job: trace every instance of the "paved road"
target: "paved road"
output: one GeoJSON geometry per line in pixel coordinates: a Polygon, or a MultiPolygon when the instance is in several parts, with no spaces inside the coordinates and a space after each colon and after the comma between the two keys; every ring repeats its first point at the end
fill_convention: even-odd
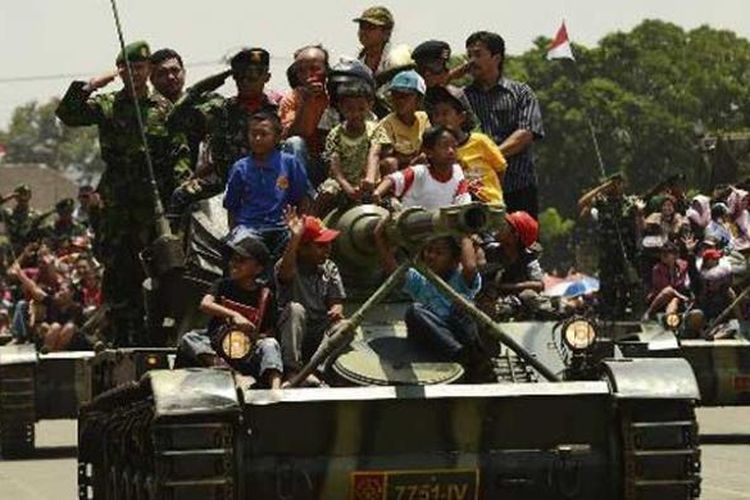
{"type": "MultiPolygon", "coordinates": [[[[37,441],[40,448],[35,459],[23,461],[0,461],[0,499],[21,500],[45,500],[72,499],[76,497],[76,470],[75,449],[76,429],[74,421],[41,422],[37,427],[37,441]]],[[[699,409],[699,419],[702,433],[715,435],[744,434],[743,444],[703,444],[703,494],[701,498],[705,500],[750,500],[750,408],[699,409]]]]}

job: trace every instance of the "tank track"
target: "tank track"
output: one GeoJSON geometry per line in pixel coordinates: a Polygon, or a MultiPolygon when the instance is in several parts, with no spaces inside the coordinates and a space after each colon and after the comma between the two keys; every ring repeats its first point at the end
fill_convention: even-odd
{"type": "Polygon", "coordinates": [[[699,447],[698,426],[693,402],[684,400],[633,399],[620,401],[624,480],[624,500],[681,500],[698,498],[700,494],[701,476],[701,457],[699,447]]]}
{"type": "Polygon", "coordinates": [[[538,381],[538,375],[536,371],[513,352],[506,348],[496,356],[492,358],[493,370],[499,383],[532,383],[538,381]]]}
{"type": "Polygon", "coordinates": [[[117,388],[102,394],[81,411],[79,418],[79,452],[78,475],[79,499],[113,500],[200,499],[228,500],[238,498],[236,444],[237,419],[207,415],[163,418],[155,418],[150,386],[143,382],[117,388]]]}
{"type": "Polygon", "coordinates": [[[35,425],[36,417],[35,394],[35,366],[31,364],[0,365],[0,453],[5,458],[22,458],[32,454],[35,447],[35,425]]]}

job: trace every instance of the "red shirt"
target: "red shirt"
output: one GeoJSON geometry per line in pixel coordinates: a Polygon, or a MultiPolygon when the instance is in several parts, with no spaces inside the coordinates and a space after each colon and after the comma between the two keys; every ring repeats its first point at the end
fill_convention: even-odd
{"type": "Polygon", "coordinates": [[[682,292],[686,291],[689,285],[688,274],[687,275],[688,263],[681,259],[677,259],[674,266],[670,269],[667,265],[662,262],[655,264],[652,270],[652,287],[651,296],[656,295],[669,285],[678,292],[682,292]]]}

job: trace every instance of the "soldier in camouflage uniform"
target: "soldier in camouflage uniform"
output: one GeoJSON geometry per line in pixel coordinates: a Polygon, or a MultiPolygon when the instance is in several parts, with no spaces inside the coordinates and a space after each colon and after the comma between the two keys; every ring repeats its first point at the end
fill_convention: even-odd
{"type": "Polygon", "coordinates": [[[55,207],[57,218],[46,232],[46,236],[48,237],[57,245],[75,238],[87,235],[87,230],[85,226],[78,222],[73,217],[75,203],[72,198],[66,198],[59,201],[55,207]]]}
{"type": "Polygon", "coordinates": [[[93,79],[88,82],[76,81],[70,85],[57,110],[57,116],[68,126],[98,125],[101,151],[106,167],[98,187],[103,206],[99,230],[101,234],[101,254],[104,265],[103,291],[115,337],[115,344],[126,345],[148,342],[144,333],[142,286],[144,274],[138,255],[155,237],[155,207],[147,167],[145,146],[140,136],[132,94],[137,95],[155,177],[162,202],[166,203],[174,189],[190,177],[189,151],[183,136],[168,133],[165,120],[173,104],[157,93],[150,93],[147,85],[150,69],[148,45],[144,42],[136,42],[125,47],[132,71],[133,87],[131,91],[123,52],[117,57],[117,71],[93,79]],[[125,84],[123,90],[91,96],[94,91],[110,83],[119,74],[125,84]]]}
{"type": "Polygon", "coordinates": [[[579,207],[582,211],[582,215],[589,215],[598,223],[598,251],[599,255],[600,303],[602,317],[609,319],[625,319],[626,311],[636,312],[636,298],[640,296],[640,280],[634,265],[637,258],[637,245],[641,225],[639,221],[642,217],[642,203],[635,197],[624,195],[625,180],[621,173],[617,173],[607,178],[604,183],[584,195],[579,201],[579,207]]]}
{"type": "Polygon", "coordinates": [[[4,224],[12,252],[16,254],[20,253],[26,245],[30,242],[30,238],[33,234],[43,218],[39,213],[30,206],[30,201],[32,194],[30,187],[24,183],[16,187],[12,193],[0,198],[0,206],[10,200],[15,200],[15,207],[11,209],[6,207],[0,207],[0,221],[4,224]]]}
{"type": "Polygon", "coordinates": [[[270,55],[262,48],[241,49],[230,61],[231,69],[202,80],[188,89],[183,97],[178,100],[168,119],[169,129],[174,132],[202,137],[206,148],[205,161],[198,159],[195,178],[181,188],[175,195],[173,211],[181,211],[192,200],[207,197],[223,191],[229,171],[235,162],[249,154],[248,129],[249,117],[260,111],[267,111],[276,114],[280,96],[263,90],[270,77],[269,68],[270,55]],[[224,83],[230,74],[235,81],[238,90],[235,96],[227,98],[213,92],[224,83]]]}

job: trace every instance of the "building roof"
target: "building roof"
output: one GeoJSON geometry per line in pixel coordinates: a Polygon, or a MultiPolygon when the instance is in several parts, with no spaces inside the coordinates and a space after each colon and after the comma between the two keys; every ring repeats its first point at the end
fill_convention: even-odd
{"type": "Polygon", "coordinates": [[[49,168],[42,164],[10,164],[0,163],[0,196],[7,194],[16,186],[23,183],[28,184],[32,190],[31,206],[40,211],[46,211],[52,209],[58,200],[68,197],[76,198],[78,190],[77,185],[58,171],[49,168]]]}

